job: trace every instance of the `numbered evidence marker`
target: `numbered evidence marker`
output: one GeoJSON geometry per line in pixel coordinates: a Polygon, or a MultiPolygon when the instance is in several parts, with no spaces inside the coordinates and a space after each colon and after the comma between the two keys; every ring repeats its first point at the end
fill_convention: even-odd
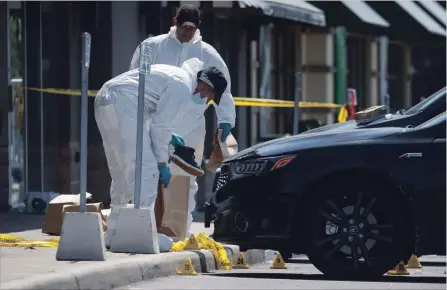
{"type": "Polygon", "coordinates": [[[190,276],[197,276],[197,273],[194,268],[192,262],[190,258],[187,258],[183,264],[180,269],[177,270],[177,274],[179,275],[190,276]]]}
{"type": "Polygon", "coordinates": [[[246,261],[243,253],[240,253],[239,256],[238,260],[237,258],[237,263],[234,265],[233,266],[234,269],[249,269],[249,266],[246,261]]]}
{"type": "Polygon", "coordinates": [[[413,254],[409,260],[406,266],[407,269],[419,269],[423,268],[423,267],[418,259],[418,257],[417,256],[413,254]]]}
{"type": "Polygon", "coordinates": [[[270,269],[287,269],[287,266],[286,266],[284,261],[280,253],[278,251],[277,254],[276,254],[272,264],[270,267],[270,269]]]}
{"type": "Polygon", "coordinates": [[[408,275],[410,274],[406,268],[402,260],[394,269],[388,271],[387,274],[388,275],[408,275]]]}
{"type": "Polygon", "coordinates": [[[184,249],[187,250],[199,250],[200,248],[199,244],[198,243],[197,239],[196,239],[194,234],[191,234],[186,245],[184,249]]]}

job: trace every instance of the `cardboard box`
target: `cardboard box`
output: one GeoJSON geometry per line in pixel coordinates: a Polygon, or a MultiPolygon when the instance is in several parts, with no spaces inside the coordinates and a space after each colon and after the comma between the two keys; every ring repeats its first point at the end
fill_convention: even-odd
{"type": "MultiPolygon", "coordinates": [[[[103,208],[103,204],[101,202],[97,203],[94,203],[86,204],[86,212],[97,212],[101,214],[101,215],[103,230],[104,231],[107,229],[106,218],[102,213],[103,208]]],[[[62,211],[62,221],[64,216],[65,212],[79,212],[80,208],[80,205],[64,205],[62,211]]],[[[62,223],[61,222],[61,227],[62,225],[62,223]]]]}
{"type": "MultiPolygon", "coordinates": [[[[43,224],[42,233],[53,235],[60,235],[62,225],[63,215],[63,209],[64,205],[80,205],[80,194],[75,195],[67,194],[62,194],[52,200],[48,203],[48,207],[47,212],[45,216],[43,224]]],[[[91,198],[92,195],[89,193],[87,193],[87,200],[91,198]]]]}

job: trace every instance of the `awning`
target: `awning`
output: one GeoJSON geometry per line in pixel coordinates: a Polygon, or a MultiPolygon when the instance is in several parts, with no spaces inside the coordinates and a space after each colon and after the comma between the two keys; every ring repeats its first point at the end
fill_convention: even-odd
{"type": "Polygon", "coordinates": [[[360,0],[353,1],[351,0],[341,0],[342,3],[364,22],[371,24],[381,26],[388,27],[391,25],[383,18],[374,10],[367,4],[364,1],[360,0]]]}
{"type": "MultiPolygon", "coordinates": [[[[446,36],[446,29],[441,27],[435,20],[422,9],[413,2],[411,1],[401,1],[397,0],[394,2],[398,5],[410,15],[426,29],[426,30],[435,34],[446,36]]],[[[420,1],[423,2],[425,1],[420,1]]]]}
{"type": "Polygon", "coordinates": [[[426,0],[422,1],[417,2],[424,7],[427,10],[434,16],[442,23],[445,25],[447,25],[446,15],[446,11],[444,7],[437,2],[433,0],[426,0]]]}
{"type": "Polygon", "coordinates": [[[263,10],[264,14],[275,17],[282,18],[295,21],[309,24],[317,26],[326,26],[325,13],[321,10],[303,0],[239,0],[239,5],[243,8],[247,6],[252,7],[259,8],[263,10]]]}

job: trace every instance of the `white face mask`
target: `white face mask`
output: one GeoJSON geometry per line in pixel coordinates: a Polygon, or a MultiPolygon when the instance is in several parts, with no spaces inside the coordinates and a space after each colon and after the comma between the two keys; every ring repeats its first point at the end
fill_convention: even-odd
{"type": "Polygon", "coordinates": [[[195,104],[199,105],[203,105],[206,104],[206,100],[207,100],[206,98],[202,98],[200,94],[201,93],[197,93],[192,96],[192,100],[195,104]]]}

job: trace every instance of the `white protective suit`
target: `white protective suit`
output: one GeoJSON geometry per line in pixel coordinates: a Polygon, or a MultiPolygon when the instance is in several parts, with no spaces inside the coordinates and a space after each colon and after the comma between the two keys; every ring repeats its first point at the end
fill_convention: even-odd
{"type": "MultiPolygon", "coordinates": [[[[203,63],[196,58],[188,60],[183,64],[182,68],[161,64],[151,66],[151,73],[146,77],[144,103],[144,129],[142,141],[143,153],[142,157],[141,190],[140,204],[142,208],[154,208],[155,201],[157,196],[157,187],[159,180],[159,174],[157,162],[164,162],[168,165],[169,155],[169,146],[172,136],[174,124],[185,112],[184,108],[188,103],[197,84],[197,73],[201,70],[203,63]]],[[[116,228],[117,208],[126,206],[133,197],[135,180],[135,164],[138,99],[139,69],[135,69],[124,73],[106,82],[99,91],[95,100],[95,118],[101,134],[112,181],[110,193],[111,197],[111,212],[108,218],[107,225],[106,246],[110,245],[111,233],[116,228]]]]}
{"type": "MultiPolygon", "coordinates": [[[[190,58],[199,58],[203,63],[203,69],[213,66],[217,67],[224,75],[227,81],[228,85],[222,97],[218,106],[214,104],[218,123],[230,123],[232,128],[235,126],[235,120],[236,116],[234,103],[231,92],[231,81],[228,69],[225,63],[217,51],[210,45],[202,40],[199,29],[197,29],[193,38],[187,43],[181,43],[176,37],[176,26],[171,26],[169,33],[149,38],[144,40],[153,46],[154,57],[153,64],[167,64],[175,66],[179,66],[186,60],[190,58]]],[[[208,106],[207,104],[199,106],[190,101],[184,115],[176,124],[173,131],[183,137],[185,145],[195,149],[195,155],[197,163],[201,165],[203,156],[205,133],[205,118],[204,113],[208,106]]],[[[187,224],[187,232],[190,228],[192,223],[192,212],[195,208],[195,195],[198,190],[198,187],[195,176],[190,175],[174,164],[171,164],[171,171],[173,175],[190,176],[189,202],[188,209],[189,214],[187,224]]],[[[135,52],[131,61],[130,69],[134,69],[139,67],[139,46],[135,52]]]]}

